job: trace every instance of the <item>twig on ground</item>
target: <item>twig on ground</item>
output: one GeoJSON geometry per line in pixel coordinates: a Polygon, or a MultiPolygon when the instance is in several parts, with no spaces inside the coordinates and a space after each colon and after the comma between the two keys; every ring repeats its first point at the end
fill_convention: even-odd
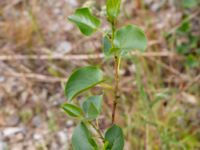
{"type": "Polygon", "coordinates": [[[165,64],[161,62],[156,61],[158,60],[152,59],[150,57],[150,61],[151,60],[162,66],[162,67],[166,69],[172,73],[175,74],[185,81],[186,80],[191,80],[191,79],[188,75],[184,75],[182,74],[174,68],[165,64]]]}
{"type": "Polygon", "coordinates": [[[191,87],[192,85],[200,80],[200,75],[197,76],[184,87],[183,90],[184,91],[191,87]]]}
{"type": "Polygon", "coordinates": [[[82,55],[63,55],[65,56],[61,55],[51,55],[53,56],[47,55],[0,55],[0,60],[25,60],[29,59],[36,60],[50,60],[54,59],[67,60],[83,60],[94,59],[103,58],[103,54],[84,54],[82,55]]]}
{"type": "MultiPolygon", "coordinates": [[[[105,56],[101,53],[97,54],[91,54],[73,55],[0,55],[0,59],[1,61],[12,60],[26,60],[30,59],[35,60],[82,60],[97,59],[101,59],[105,56]]],[[[150,52],[144,53],[135,52],[131,53],[132,56],[145,57],[180,57],[174,53],[168,52],[150,52]]]]}
{"type": "Polygon", "coordinates": [[[66,81],[66,79],[64,78],[53,77],[39,74],[31,73],[21,73],[11,72],[7,72],[5,73],[4,73],[1,75],[0,76],[10,77],[23,78],[21,79],[26,78],[27,80],[27,78],[29,79],[38,80],[42,82],[46,82],[49,83],[47,82],[53,83],[66,81]]]}

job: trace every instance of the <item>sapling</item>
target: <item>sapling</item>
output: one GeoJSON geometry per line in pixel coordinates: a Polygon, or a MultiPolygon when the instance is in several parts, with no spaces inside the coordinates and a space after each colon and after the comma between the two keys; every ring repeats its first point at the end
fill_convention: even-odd
{"type": "MultiPolygon", "coordinates": [[[[62,105],[63,110],[70,116],[76,118],[80,120],[78,124],[75,128],[73,132],[72,141],[73,150],[123,150],[124,146],[124,137],[122,128],[117,125],[115,121],[115,117],[117,105],[120,101],[120,90],[119,85],[120,79],[119,74],[120,62],[122,57],[129,54],[129,52],[135,50],[144,51],[147,46],[147,40],[145,35],[143,31],[138,27],[134,25],[129,24],[117,29],[117,20],[120,10],[121,0],[107,0],[106,5],[106,14],[107,20],[110,24],[110,32],[103,32],[103,51],[106,56],[112,56],[113,57],[114,65],[113,69],[114,75],[114,87],[112,91],[114,96],[113,99],[113,106],[111,110],[112,113],[111,118],[111,124],[109,128],[102,131],[99,127],[97,121],[102,109],[103,95],[93,95],[86,98],[80,106],[74,103],[74,99],[80,94],[84,95],[85,91],[89,90],[99,84],[106,83],[102,70],[98,67],[94,66],[88,66],[80,68],[74,71],[69,78],[65,85],[65,94],[68,102],[62,105]],[[95,129],[96,136],[92,134],[95,129]]],[[[77,9],[73,15],[69,16],[69,20],[75,24],[80,30],[83,35],[89,36],[98,31],[102,31],[100,28],[101,22],[96,16],[92,14],[90,8],[85,7],[77,9]]]]}

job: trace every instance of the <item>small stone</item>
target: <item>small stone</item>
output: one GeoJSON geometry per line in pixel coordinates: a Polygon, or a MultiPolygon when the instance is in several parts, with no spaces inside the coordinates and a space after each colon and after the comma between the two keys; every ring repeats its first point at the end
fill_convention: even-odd
{"type": "Polygon", "coordinates": [[[152,0],[144,0],[144,3],[148,5],[149,5],[154,1],[152,0]]]}
{"type": "Polygon", "coordinates": [[[33,139],[36,140],[40,141],[40,140],[44,137],[40,134],[37,133],[33,135],[33,139]]]}
{"type": "Polygon", "coordinates": [[[1,82],[5,81],[5,77],[1,76],[0,77],[0,82],[1,82]]]}
{"type": "Polygon", "coordinates": [[[77,7],[78,5],[78,4],[77,0],[65,0],[65,2],[69,4],[73,7],[77,7]]]}
{"type": "Polygon", "coordinates": [[[66,41],[65,41],[58,43],[58,44],[56,48],[56,53],[58,54],[62,54],[60,55],[68,53],[72,50],[72,46],[70,42],[66,41]]]}
{"type": "Polygon", "coordinates": [[[33,126],[38,127],[41,125],[42,120],[40,116],[35,116],[32,120],[32,122],[33,126]]]}
{"type": "Polygon", "coordinates": [[[5,128],[2,132],[4,137],[10,137],[18,133],[26,131],[24,130],[26,129],[19,127],[8,127],[10,128],[5,128]]]}
{"type": "Polygon", "coordinates": [[[59,149],[59,145],[57,143],[53,142],[52,141],[50,148],[51,146],[50,150],[54,150],[59,149]]]}
{"type": "Polygon", "coordinates": [[[59,8],[55,8],[53,11],[55,15],[60,15],[61,14],[61,10],[59,8]]]}
{"type": "Polygon", "coordinates": [[[57,136],[61,144],[65,144],[68,139],[67,137],[67,133],[64,131],[59,131],[57,134],[57,136]]]}
{"type": "Polygon", "coordinates": [[[6,121],[8,126],[15,126],[19,123],[20,119],[18,115],[16,114],[14,114],[12,115],[8,117],[7,117],[6,121]]]}
{"type": "Polygon", "coordinates": [[[67,128],[68,127],[72,127],[74,124],[75,123],[71,120],[68,120],[66,123],[67,128]]]}

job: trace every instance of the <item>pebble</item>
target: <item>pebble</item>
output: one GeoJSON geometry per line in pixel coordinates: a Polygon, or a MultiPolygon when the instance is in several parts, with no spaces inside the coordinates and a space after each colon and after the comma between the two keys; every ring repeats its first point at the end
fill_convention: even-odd
{"type": "Polygon", "coordinates": [[[68,127],[72,127],[74,124],[75,123],[71,120],[67,120],[66,123],[67,128],[68,127]]]}
{"type": "Polygon", "coordinates": [[[73,7],[77,7],[78,5],[78,4],[77,0],[65,0],[65,2],[69,4],[73,7]]]}
{"type": "Polygon", "coordinates": [[[41,124],[42,120],[40,116],[35,116],[32,120],[32,125],[36,127],[39,127],[41,124]]]}
{"type": "Polygon", "coordinates": [[[43,139],[43,136],[40,134],[37,133],[33,135],[33,139],[36,140],[41,141],[39,140],[43,139]]]}
{"type": "Polygon", "coordinates": [[[2,132],[4,137],[11,137],[16,134],[19,133],[23,132],[26,130],[24,128],[20,127],[8,127],[10,128],[5,128],[2,132]]]}
{"type": "Polygon", "coordinates": [[[65,131],[59,131],[57,134],[57,136],[59,140],[61,143],[61,144],[65,144],[68,139],[67,134],[65,131]]]}
{"type": "Polygon", "coordinates": [[[63,41],[59,43],[58,44],[56,48],[56,53],[58,54],[62,54],[60,55],[68,53],[72,50],[72,46],[70,42],[66,41],[63,41]]]}
{"type": "Polygon", "coordinates": [[[5,77],[1,76],[0,77],[0,82],[1,82],[5,81],[5,77]]]}
{"type": "Polygon", "coordinates": [[[50,148],[50,150],[58,150],[59,149],[59,145],[57,143],[53,142],[52,141],[50,148]]]}
{"type": "Polygon", "coordinates": [[[6,118],[7,125],[10,126],[15,126],[19,123],[20,119],[18,115],[16,114],[14,114],[6,118]]]}

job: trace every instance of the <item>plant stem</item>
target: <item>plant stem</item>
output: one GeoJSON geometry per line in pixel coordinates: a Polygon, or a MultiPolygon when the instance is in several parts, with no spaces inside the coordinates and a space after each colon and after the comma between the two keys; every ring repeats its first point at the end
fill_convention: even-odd
{"type": "MultiPolygon", "coordinates": [[[[120,57],[115,54],[114,59],[114,68],[115,72],[114,70],[115,74],[114,72],[115,79],[114,84],[115,84],[114,91],[114,98],[112,112],[112,124],[114,124],[115,120],[116,109],[118,101],[119,97],[120,99],[119,90],[119,71],[120,61],[120,57]]],[[[116,28],[115,26],[116,24],[114,20],[112,23],[111,21],[112,29],[112,35],[111,39],[112,43],[112,49],[116,48],[115,47],[114,43],[115,33],[116,28]]]]}
{"type": "Polygon", "coordinates": [[[105,141],[102,133],[100,129],[95,125],[91,122],[89,122],[91,126],[95,129],[102,141],[104,144],[104,140],[105,141]]]}
{"type": "Polygon", "coordinates": [[[116,107],[117,107],[118,99],[120,98],[119,91],[119,71],[120,59],[119,57],[115,55],[114,58],[115,66],[114,64],[115,74],[115,80],[114,95],[113,107],[112,114],[112,125],[115,121],[116,107]]]}
{"type": "Polygon", "coordinates": [[[116,24],[114,20],[112,23],[111,21],[112,31],[111,41],[112,43],[112,48],[115,48],[114,41],[115,35],[115,31],[116,29],[115,24],[116,24]]]}

